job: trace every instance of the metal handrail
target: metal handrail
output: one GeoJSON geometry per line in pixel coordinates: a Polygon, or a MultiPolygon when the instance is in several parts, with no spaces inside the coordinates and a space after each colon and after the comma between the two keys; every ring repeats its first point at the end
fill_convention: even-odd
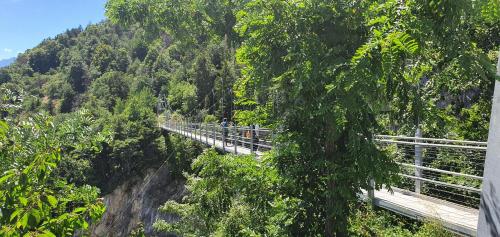
{"type": "MultiPolygon", "coordinates": [[[[202,142],[215,146],[216,140],[220,141],[224,138],[230,144],[235,147],[230,149],[237,154],[240,147],[250,149],[250,153],[254,153],[255,146],[258,150],[262,149],[267,150],[273,148],[270,137],[274,136],[272,130],[264,128],[253,129],[249,127],[235,125],[227,127],[228,131],[227,138],[224,134],[224,129],[219,125],[215,123],[203,123],[169,122],[168,127],[176,132],[202,142]],[[259,138],[258,142],[251,137],[243,135],[248,132],[253,136],[254,132],[259,134],[259,138]]],[[[415,150],[427,147],[461,149],[470,151],[471,150],[482,152],[486,150],[486,142],[464,141],[433,138],[410,137],[402,136],[380,135],[374,135],[374,141],[380,145],[407,145],[415,150]]],[[[412,164],[403,162],[397,162],[398,165],[416,170],[415,175],[401,173],[400,176],[424,183],[430,183],[441,186],[476,193],[480,193],[481,189],[476,187],[477,183],[471,183],[474,187],[447,182],[442,180],[448,175],[473,179],[482,182],[483,178],[478,175],[469,174],[425,166],[421,163],[412,164]],[[435,176],[430,175],[433,179],[426,177],[433,173],[428,173],[423,175],[422,171],[432,172],[436,172],[435,176]]],[[[223,140],[223,149],[226,150],[225,142],[223,140]]]]}
{"type": "Polygon", "coordinates": [[[451,143],[473,144],[484,146],[488,145],[487,144],[487,142],[474,141],[466,140],[453,140],[449,139],[433,138],[412,137],[410,136],[403,136],[383,135],[375,135],[376,138],[389,138],[394,139],[409,140],[428,141],[437,141],[451,143]]]}

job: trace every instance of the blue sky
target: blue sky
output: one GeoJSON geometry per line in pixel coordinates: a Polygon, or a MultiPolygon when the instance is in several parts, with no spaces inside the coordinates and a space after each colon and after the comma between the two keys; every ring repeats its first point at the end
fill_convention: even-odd
{"type": "Polygon", "coordinates": [[[65,31],[66,29],[77,27],[81,25],[84,27],[90,23],[97,23],[104,19],[104,7],[106,0],[0,0],[0,60],[17,56],[17,54],[35,46],[40,43],[43,39],[54,36],[65,31]]]}

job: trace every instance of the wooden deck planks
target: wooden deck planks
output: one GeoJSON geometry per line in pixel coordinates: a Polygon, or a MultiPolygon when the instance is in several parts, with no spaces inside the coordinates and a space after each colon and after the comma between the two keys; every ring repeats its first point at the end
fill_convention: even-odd
{"type": "Polygon", "coordinates": [[[466,207],[450,202],[403,190],[395,189],[392,195],[387,189],[383,189],[375,192],[375,197],[374,204],[381,207],[401,214],[413,218],[421,220],[431,220],[439,222],[448,229],[459,234],[469,236],[476,236],[477,232],[477,226],[479,211],[476,209],[466,207]]]}

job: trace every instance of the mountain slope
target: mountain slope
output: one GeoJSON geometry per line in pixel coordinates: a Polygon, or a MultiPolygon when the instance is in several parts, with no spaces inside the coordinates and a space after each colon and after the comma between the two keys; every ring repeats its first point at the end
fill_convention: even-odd
{"type": "Polygon", "coordinates": [[[9,66],[10,65],[15,62],[16,58],[14,57],[12,58],[11,58],[0,60],[0,68],[9,66]]]}

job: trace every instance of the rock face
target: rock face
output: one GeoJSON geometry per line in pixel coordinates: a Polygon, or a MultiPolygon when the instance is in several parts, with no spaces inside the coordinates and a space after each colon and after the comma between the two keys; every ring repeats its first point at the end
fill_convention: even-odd
{"type": "Polygon", "coordinates": [[[104,200],[106,207],[106,211],[100,223],[92,227],[92,236],[104,236],[108,237],[123,236],[127,236],[142,224],[144,229],[145,236],[171,236],[164,233],[156,233],[152,226],[156,219],[161,218],[168,221],[175,221],[175,216],[159,213],[158,208],[168,200],[173,200],[180,201],[186,192],[185,187],[185,180],[171,176],[167,167],[163,166],[158,169],[149,169],[144,177],[133,177],[129,180],[115,189],[112,193],[105,196],[104,200]]]}

